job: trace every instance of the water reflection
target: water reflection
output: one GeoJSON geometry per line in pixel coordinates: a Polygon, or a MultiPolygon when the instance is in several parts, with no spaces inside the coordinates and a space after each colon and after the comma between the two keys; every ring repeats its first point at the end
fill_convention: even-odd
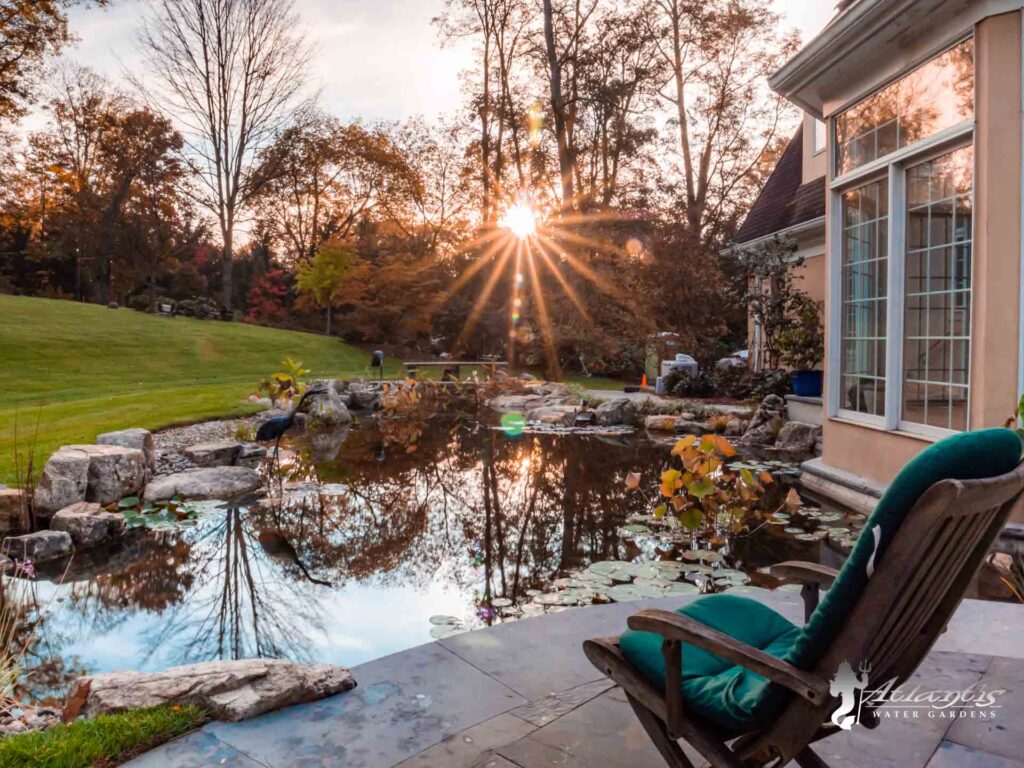
{"type": "MultiPolygon", "coordinates": [[[[650,484],[667,461],[666,448],[645,441],[527,436],[514,440],[487,428],[431,422],[410,449],[370,425],[351,432],[332,461],[319,461],[317,446],[299,446],[283,453],[271,500],[210,511],[194,527],[164,532],[135,530],[122,546],[76,558],[62,584],[41,580],[36,589],[45,609],[42,658],[54,656],[76,670],[153,669],[210,659],[264,656],[352,664],[429,640],[431,614],[451,614],[470,625],[498,620],[480,607],[499,595],[519,600],[525,592],[590,561],[634,556],[637,546],[616,532],[627,515],[642,511],[642,500],[623,491],[625,473],[642,467],[650,484]]],[[[38,691],[55,689],[59,677],[38,666],[31,678],[38,691]]]]}

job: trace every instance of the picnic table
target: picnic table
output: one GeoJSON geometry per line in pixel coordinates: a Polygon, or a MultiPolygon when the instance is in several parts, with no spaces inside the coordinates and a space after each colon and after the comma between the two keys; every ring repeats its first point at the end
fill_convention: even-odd
{"type": "Polygon", "coordinates": [[[461,380],[461,367],[479,367],[489,371],[492,376],[498,367],[508,367],[508,361],[492,360],[483,360],[471,361],[438,360],[426,361],[412,361],[403,363],[408,378],[415,379],[419,370],[433,368],[442,368],[442,380],[461,380]]]}

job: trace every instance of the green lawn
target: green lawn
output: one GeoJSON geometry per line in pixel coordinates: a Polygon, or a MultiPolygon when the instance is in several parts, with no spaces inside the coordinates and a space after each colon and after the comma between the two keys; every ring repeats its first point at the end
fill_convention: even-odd
{"type": "Polygon", "coordinates": [[[98,717],[91,720],[81,720],[65,725],[59,725],[47,731],[12,735],[0,740],[0,768],[103,768],[121,764],[132,757],[202,725],[206,718],[197,707],[190,705],[181,707],[160,707],[98,717]]]}
{"type": "MultiPolygon", "coordinates": [[[[154,429],[172,424],[251,412],[254,407],[245,401],[260,379],[279,369],[279,361],[288,354],[312,370],[310,377],[342,377],[368,374],[369,354],[325,336],[232,323],[152,316],[134,311],[61,301],[0,295],[0,483],[15,483],[15,436],[23,463],[32,443],[39,463],[61,444],[92,441],[98,433],[134,426],[154,429]]],[[[397,372],[400,366],[392,363],[388,371],[397,372]]]]}

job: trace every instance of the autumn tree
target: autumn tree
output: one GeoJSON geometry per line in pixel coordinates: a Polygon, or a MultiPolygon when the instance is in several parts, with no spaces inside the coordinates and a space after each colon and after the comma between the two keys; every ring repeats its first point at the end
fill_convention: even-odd
{"type": "Polygon", "coordinates": [[[305,80],[310,51],[299,31],[293,0],[158,0],[141,31],[140,40],[149,71],[147,79],[134,78],[136,85],[185,128],[190,166],[202,189],[198,199],[217,221],[222,241],[222,305],[229,310],[232,304],[232,265],[236,227],[259,190],[255,175],[259,151],[270,143],[288,121],[305,80]]]}
{"type": "Polygon", "coordinates": [[[386,126],[368,128],[355,123],[346,125],[337,119],[318,111],[305,111],[260,154],[260,165],[253,177],[260,191],[254,202],[258,219],[290,262],[299,263],[310,260],[322,244],[332,237],[346,239],[361,219],[375,215],[388,216],[399,207],[398,200],[414,194],[419,179],[393,140],[386,126]]]}
{"type": "MultiPolygon", "coordinates": [[[[44,68],[48,59],[60,53],[73,39],[68,29],[66,12],[71,6],[88,4],[90,0],[0,0],[0,123],[22,116],[36,92],[44,68]]],[[[92,0],[97,5],[104,5],[107,0],[92,0]]]]}
{"type": "Polygon", "coordinates": [[[296,285],[299,295],[298,306],[311,305],[325,311],[326,319],[325,335],[331,335],[332,312],[336,302],[335,296],[341,287],[342,282],[349,270],[350,263],[354,255],[354,248],[340,241],[331,241],[320,246],[312,260],[301,264],[297,272],[296,285]]]}

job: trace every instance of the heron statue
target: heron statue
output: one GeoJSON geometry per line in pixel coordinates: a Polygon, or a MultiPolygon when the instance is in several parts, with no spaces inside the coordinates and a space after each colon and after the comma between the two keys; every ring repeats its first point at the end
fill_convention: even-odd
{"type": "Polygon", "coordinates": [[[326,389],[321,387],[307,390],[301,397],[299,401],[288,414],[271,418],[262,424],[256,432],[256,441],[263,442],[275,441],[274,452],[277,456],[281,436],[294,424],[296,415],[302,408],[307,398],[324,393],[326,389]]]}

